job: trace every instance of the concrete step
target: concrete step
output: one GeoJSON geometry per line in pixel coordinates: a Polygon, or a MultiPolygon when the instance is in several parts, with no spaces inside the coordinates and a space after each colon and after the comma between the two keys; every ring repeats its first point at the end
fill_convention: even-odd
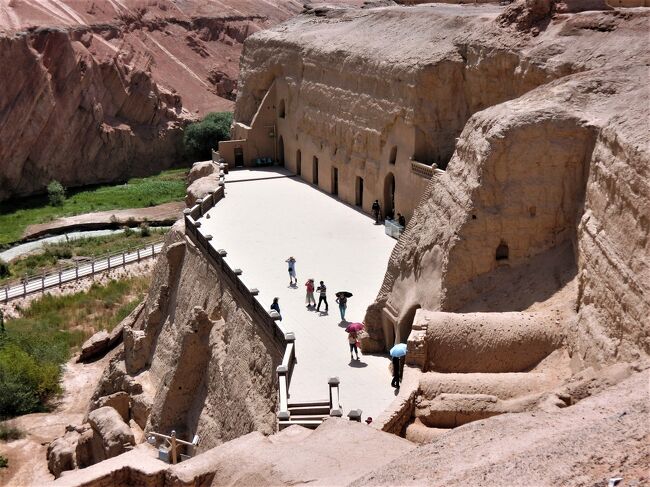
{"type": "Polygon", "coordinates": [[[330,410],[329,403],[325,405],[311,406],[289,406],[288,409],[292,416],[296,414],[299,415],[328,415],[330,410]]]}
{"type": "Polygon", "coordinates": [[[279,429],[281,430],[290,426],[295,425],[303,426],[303,427],[311,429],[316,429],[321,423],[322,425],[322,420],[301,420],[297,421],[289,419],[291,420],[283,420],[279,421],[279,429]]]}
{"type": "Polygon", "coordinates": [[[295,407],[318,406],[327,406],[329,409],[329,402],[328,398],[323,400],[318,400],[296,401],[288,401],[288,408],[291,409],[295,407]]]}
{"type": "Polygon", "coordinates": [[[324,418],[329,417],[329,413],[325,414],[317,414],[297,415],[291,414],[290,419],[290,421],[317,420],[322,421],[324,418]]]}

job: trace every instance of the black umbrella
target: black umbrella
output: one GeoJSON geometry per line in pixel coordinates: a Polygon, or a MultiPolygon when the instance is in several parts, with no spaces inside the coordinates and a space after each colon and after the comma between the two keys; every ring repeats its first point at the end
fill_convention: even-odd
{"type": "Polygon", "coordinates": [[[336,293],[337,298],[342,296],[348,298],[352,297],[354,295],[350,292],[346,291],[340,291],[336,293]]]}

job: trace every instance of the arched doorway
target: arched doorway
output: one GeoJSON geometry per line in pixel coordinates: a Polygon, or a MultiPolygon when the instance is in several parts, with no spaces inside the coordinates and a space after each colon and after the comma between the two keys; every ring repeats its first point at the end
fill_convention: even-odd
{"type": "Polygon", "coordinates": [[[391,219],[394,217],[395,203],[395,179],[393,174],[389,173],[385,178],[384,187],[384,201],[383,205],[384,213],[385,217],[391,219]]]}
{"type": "Polygon", "coordinates": [[[296,173],[299,177],[301,174],[301,152],[299,148],[296,152],[296,173]]]}
{"type": "Polygon", "coordinates": [[[284,166],[284,158],[285,160],[284,151],[284,143],[283,138],[284,137],[280,136],[278,142],[278,155],[277,153],[278,161],[279,165],[284,166]]]}

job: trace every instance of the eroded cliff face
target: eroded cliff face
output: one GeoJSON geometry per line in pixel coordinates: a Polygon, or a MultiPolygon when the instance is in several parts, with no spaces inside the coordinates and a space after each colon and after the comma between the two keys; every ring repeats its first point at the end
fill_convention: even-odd
{"type": "Polygon", "coordinates": [[[66,186],[122,180],[131,176],[147,174],[168,167],[182,157],[182,127],[189,117],[183,110],[179,97],[158,87],[147,72],[133,68],[118,57],[99,61],[88,51],[92,37],[90,32],[81,30],[70,32],[54,29],[42,29],[27,33],[18,33],[0,38],[0,63],[12,70],[5,71],[0,103],[0,199],[42,191],[54,178],[66,186]]]}
{"type": "Polygon", "coordinates": [[[238,61],[243,40],[251,34],[293,16],[300,11],[301,5],[290,0],[276,4],[213,2],[209,0],[192,0],[187,2],[126,0],[118,2],[95,0],[64,0],[46,4],[38,0],[22,0],[0,4],[0,61],[4,67],[0,105],[0,200],[44,191],[47,184],[55,179],[70,187],[121,180],[158,171],[183,160],[182,128],[186,123],[211,111],[231,110],[237,91],[238,61]]]}
{"type": "Polygon", "coordinates": [[[91,410],[101,404],[101,398],[123,390],[130,395],[130,418],[147,431],[170,432],[173,428],[181,438],[191,438],[195,433],[202,437],[200,451],[253,431],[269,434],[275,431],[277,394],[274,371],[282,359],[283,347],[256,324],[246,303],[194,245],[184,236],[182,222],[178,222],[168,238],[165,250],[156,264],[153,283],[138,321],[124,329],[124,353],[113,361],[107,369],[91,403],[91,410]]]}
{"type": "MultiPolygon", "coordinates": [[[[650,313],[648,267],[647,210],[650,193],[648,185],[647,83],[649,53],[645,36],[649,13],[643,9],[620,11],[604,5],[579,5],[575,2],[520,2],[506,10],[491,6],[472,9],[438,5],[408,8],[391,7],[363,12],[335,9],[310,17],[306,15],[247,39],[242,59],[240,92],[235,113],[236,120],[249,125],[270,85],[283,98],[299,147],[330,156],[344,179],[380,173],[392,143],[409,152],[393,166],[397,186],[404,180],[400,167],[412,159],[445,167],[446,172],[434,176],[392,256],[380,295],[365,317],[370,337],[364,343],[367,350],[390,348],[395,338],[405,341],[416,309],[492,311],[476,301],[499,286],[512,287],[507,273],[570,244],[573,256],[568,266],[579,281],[578,292],[571,297],[578,315],[565,320],[570,351],[586,362],[629,360],[648,352],[648,327],[643,317],[650,313]],[[352,161],[356,171],[345,171],[352,161]]],[[[566,259],[549,260],[558,281],[547,287],[555,292],[567,283],[566,259]]],[[[534,303],[523,288],[512,293],[513,308],[500,311],[521,311],[534,303]]],[[[295,146],[285,138],[290,161],[295,146]]]]}

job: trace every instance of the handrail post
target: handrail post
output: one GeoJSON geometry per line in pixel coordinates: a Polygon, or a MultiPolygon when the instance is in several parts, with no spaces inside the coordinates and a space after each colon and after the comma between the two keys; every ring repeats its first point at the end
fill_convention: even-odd
{"type": "Polygon", "coordinates": [[[126,265],[125,258],[125,252],[123,251],[122,253],[123,261],[122,265],[124,266],[126,265]]]}
{"type": "Polygon", "coordinates": [[[59,286],[61,286],[62,282],[62,271],[60,267],[58,273],[59,286]]]}
{"type": "Polygon", "coordinates": [[[140,262],[140,250],[138,247],[137,252],[137,261],[140,262]]]}
{"type": "Polygon", "coordinates": [[[95,277],[94,276],[95,270],[95,260],[93,256],[91,259],[91,276],[95,277]]]}
{"type": "Polygon", "coordinates": [[[27,282],[26,277],[23,281],[23,296],[26,296],[27,293],[26,288],[27,282]]]}
{"type": "Polygon", "coordinates": [[[75,279],[78,280],[79,276],[79,267],[78,262],[75,262],[75,279]]]}
{"type": "Polygon", "coordinates": [[[337,417],[342,417],[342,412],[340,404],[339,391],[339,387],[340,381],[338,377],[331,377],[328,381],[329,388],[330,412],[330,416],[337,417]]]}
{"type": "Polygon", "coordinates": [[[151,255],[153,258],[155,254],[154,251],[154,246],[152,243],[151,248],[151,255]]]}

